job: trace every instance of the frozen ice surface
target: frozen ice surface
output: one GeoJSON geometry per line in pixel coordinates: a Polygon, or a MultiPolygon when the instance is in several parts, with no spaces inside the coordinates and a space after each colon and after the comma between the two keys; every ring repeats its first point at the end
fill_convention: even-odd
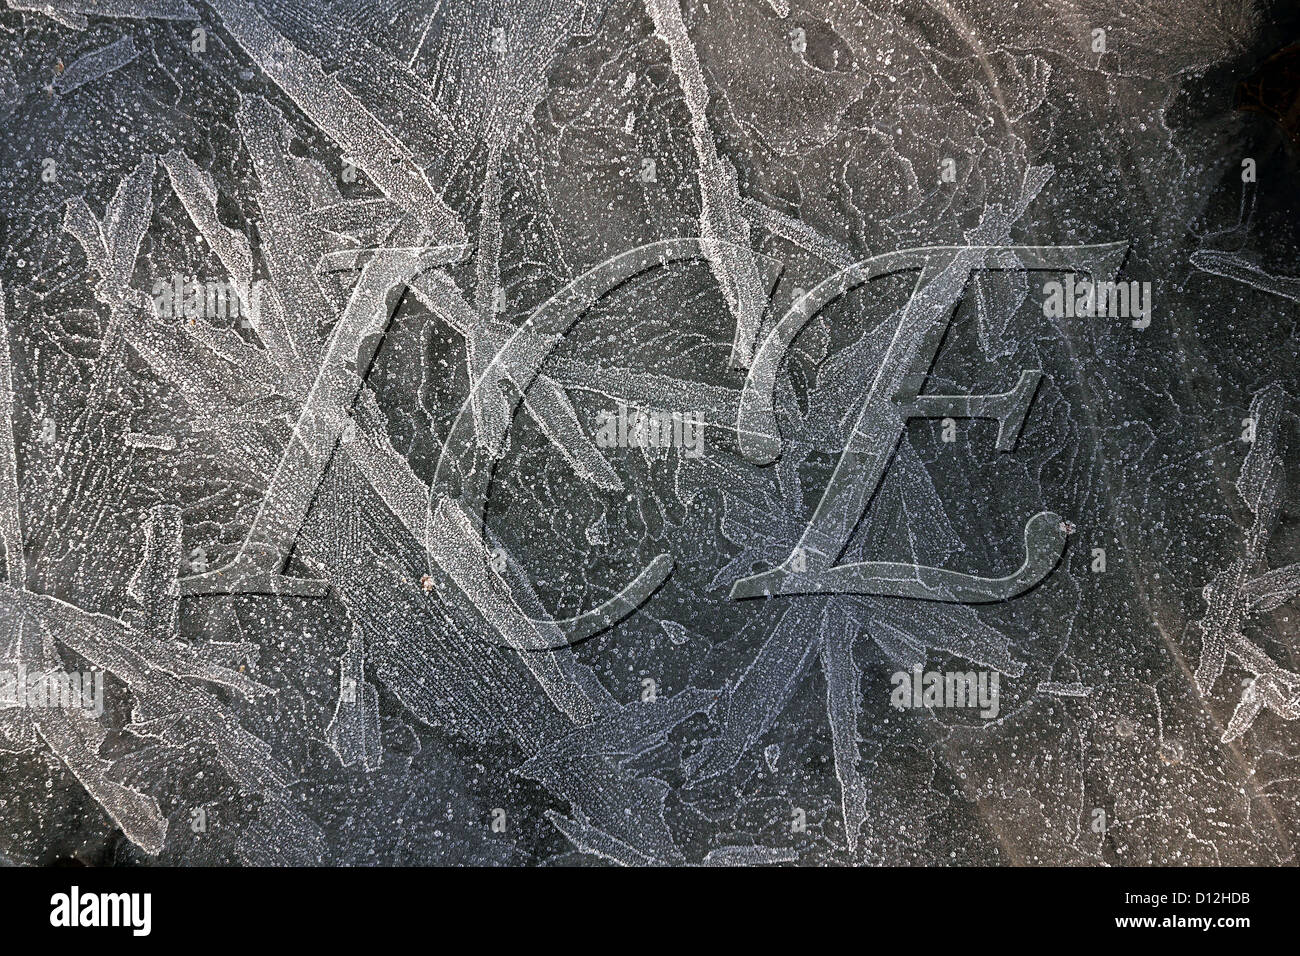
{"type": "Polygon", "coordinates": [[[1261,64],[1297,41],[1300,16],[1283,0],[926,0],[910,4],[790,0],[4,0],[0,34],[0,859],[29,863],[654,865],[1294,863],[1300,828],[1300,522],[1300,255],[1300,88],[1261,64]]]}

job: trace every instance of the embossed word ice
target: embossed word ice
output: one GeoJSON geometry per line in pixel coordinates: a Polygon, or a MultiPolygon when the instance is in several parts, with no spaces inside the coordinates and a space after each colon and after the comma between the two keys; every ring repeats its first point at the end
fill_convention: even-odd
{"type": "MultiPolygon", "coordinates": [[[[862,401],[851,436],[799,541],[781,565],[736,581],[731,598],[846,593],[960,603],[998,602],[1023,594],[1047,577],[1060,562],[1071,526],[1052,511],[1037,512],[1025,521],[1023,562],[1005,574],[987,575],[898,561],[837,563],[884,479],[909,419],[983,418],[997,421],[996,449],[1014,452],[1043,372],[1022,368],[1009,391],[993,394],[922,394],[922,389],[971,277],[982,271],[1054,271],[1112,283],[1127,253],[1128,242],[1078,246],[969,245],[913,248],[871,257],[841,269],[798,298],[751,357],[737,411],[735,429],[742,455],[757,467],[774,463],[783,449],[774,407],[778,374],[798,333],[830,303],[876,278],[915,272],[915,290],[895,320],[894,332],[862,401]]],[[[626,618],[667,580],[675,563],[671,554],[659,554],[612,599],[570,618],[528,616],[499,571],[485,540],[484,521],[491,475],[509,445],[507,434],[544,362],[580,318],[608,293],[670,263],[709,262],[726,244],[715,239],[687,238],[653,242],[606,260],[576,278],[540,305],[504,339],[476,379],[447,437],[427,492],[423,539],[434,588],[453,587],[464,593],[487,621],[487,639],[521,650],[548,650],[576,643],[626,618]]],[[[341,321],[334,329],[315,388],[241,552],[224,568],[181,582],[182,593],[326,593],[327,583],[291,578],[282,573],[308,503],[349,421],[345,404],[361,387],[345,370],[361,351],[364,336],[383,332],[389,320],[367,312],[363,321],[341,321]]],[[[365,271],[379,290],[415,280],[423,270],[446,262],[447,249],[385,249],[365,271]]],[[[373,482],[390,480],[384,473],[367,473],[373,482]]]]}

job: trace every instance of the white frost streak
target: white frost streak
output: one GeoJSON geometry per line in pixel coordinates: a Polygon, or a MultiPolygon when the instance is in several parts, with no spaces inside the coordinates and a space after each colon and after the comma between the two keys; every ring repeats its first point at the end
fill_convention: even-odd
{"type": "Polygon", "coordinates": [[[1260,391],[1251,404],[1251,417],[1255,424],[1255,435],[1235,486],[1255,518],[1245,535],[1244,552],[1204,588],[1206,612],[1193,626],[1201,635],[1201,656],[1195,679],[1201,694],[1209,695],[1222,672],[1230,655],[1255,676],[1247,686],[1222,738],[1227,743],[1248,731],[1259,713],[1267,707],[1286,720],[1300,720],[1300,675],[1282,668],[1242,633],[1248,616],[1275,607],[1300,595],[1300,564],[1264,572],[1267,543],[1279,512],[1283,465],[1277,447],[1282,413],[1290,396],[1277,382],[1260,391]]]}
{"type": "Polygon", "coordinates": [[[84,30],[88,25],[87,16],[130,19],[197,20],[198,15],[194,8],[182,0],[83,0],[7,0],[9,8],[20,11],[41,13],[63,25],[76,30],[84,30]]]}
{"type": "Polygon", "coordinates": [[[827,688],[827,711],[831,728],[835,768],[841,786],[845,833],[850,854],[856,850],[860,829],[867,816],[867,795],[865,785],[858,768],[859,756],[857,721],[860,705],[861,672],[853,658],[852,649],[857,633],[853,616],[837,606],[831,605],[823,616],[821,642],[821,661],[827,688]]]}
{"type": "Polygon", "coordinates": [[[13,427],[14,401],[12,374],[12,360],[9,342],[3,286],[0,286],[0,541],[3,545],[7,580],[16,587],[23,587],[25,578],[20,510],[19,488],[13,427]]]}
{"type": "Polygon", "coordinates": [[[127,35],[109,45],[80,57],[67,67],[65,71],[56,78],[55,85],[61,93],[67,93],[120,68],[135,59],[138,53],[132,37],[127,35]]]}
{"type": "Polygon", "coordinates": [[[1192,264],[1204,271],[1250,285],[1263,291],[1279,295],[1295,301],[1300,301],[1300,278],[1275,275],[1267,272],[1241,254],[1207,250],[1200,250],[1191,256],[1192,264]]]}
{"type": "Polygon", "coordinates": [[[360,763],[367,772],[379,769],[382,756],[382,746],[377,691],[364,677],[365,645],[364,635],[359,628],[354,627],[349,639],[348,649],[340,659],[340,694],[335,713],[327,729],[327,741],[345,767],[360,763]]]}
{"type": "MultiPolygon", "coordinates": [[[[251,285],[253,270],[252,256],[248,240],[245,236],[223,225],[219,220],[216,208],[217,192],[210,176],[199,169],[187,155],[179,151],[172,151],[160,157],[175,191],[185,209],[205,240],[221,261],[224,268],[240,290],[248,290],[251,285]]],[[[250,302],[241,302],[243,314],[250,312],[250,302]]]]}
{"type": "MultiPolygon", "coordinates": [[[[524,409],[580,477],[607,491],[622,491],[622,481],[588,436],[565,390],[568,383],[562,385],[548,375],[537,373],[524,397],[524,409]]],[[[477,336],[482,344],[478,351],[489,365],[499,352],[518,335],[525,340],[537,338],[536,353],[546,353],[542,338],[497,319],[487,319],[482,323],[446,272],[426,272],[415,278],[411,288],[425,305],[466,339],[467,355],[476,354],[469,344],[477,336]]],[[[499,418],[505,407],[501,395],[490,396],[491,401],[502,410],[493,413],[499,418]]]]}
{"type": "Polygon", "coordinates": [[[369,177],[382,193],[411,215],[432,242],[449,244],[464,242],[464,229],[455,215],[436,193],[406,147],[352,93],[324,71],[319,60],[303,52],[279,34],[252,5],[241,0],[212,0],[211,5],[236,41],[258,65],[327,135],[340,145],[346,157],[369,177]]]}
{"type": "Polygon", "coordinates": [[[719,156],[708,125],[707,110],[709,95],[698,58],[685,26],[677,0],[647,0],[647,8],[654,21],[656,34],[668,45],[673,69],[682,88],[691,115],[693,140],[699,168],[698,175],[701,197],[700,229],[703,239],[713,241],[709,258],[737,324],[730,361],[734,367],[748,368],[751,363],[767,301],[767,295],[753,254],[749,222],[742,210],[735,169],[728,160],[719,156]]]}

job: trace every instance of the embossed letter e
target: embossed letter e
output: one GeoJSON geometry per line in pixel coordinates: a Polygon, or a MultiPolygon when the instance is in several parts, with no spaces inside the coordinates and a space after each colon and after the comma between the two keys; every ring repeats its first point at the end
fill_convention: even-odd
{"type": "Polygon", "coordinates": [[[1000,395],[919,395],[970,274],[977,269],[1002,268],[1011,256],[1025,269],[1074,271],[1114,277],[1122,262],[1128,243],[1102,245],[1061,247],[951,246],[904,250],[864,260],[830,277],[796,302],[761,346],[744,386],[737,427],[744,456],[760,465],[773,462],[781,451],[773,405],[777,369],[799,330],[830,301],[873,278],[905,270],[919,270],[920,276],[872,383],[850,437],[822,497],[796,548],[781,566],[736,581],[730,594],[734,598],[821,593],[846,593],[914,598],[956,603],[994,603],[1023,593],[1045,578],[1058,563],[1066,542],[1065,522],[1051,511],[1034,514],[1025,525],[1025,559],[1019,568],[1002,577],[986,577],[909,563],[874,561],[835,565],[883,478],[909,418],[989,418],[998,421],[997,449],[1013,450],[1042,375],[1039,370],[1023,370],[1015,387],[1000,395]]]}

